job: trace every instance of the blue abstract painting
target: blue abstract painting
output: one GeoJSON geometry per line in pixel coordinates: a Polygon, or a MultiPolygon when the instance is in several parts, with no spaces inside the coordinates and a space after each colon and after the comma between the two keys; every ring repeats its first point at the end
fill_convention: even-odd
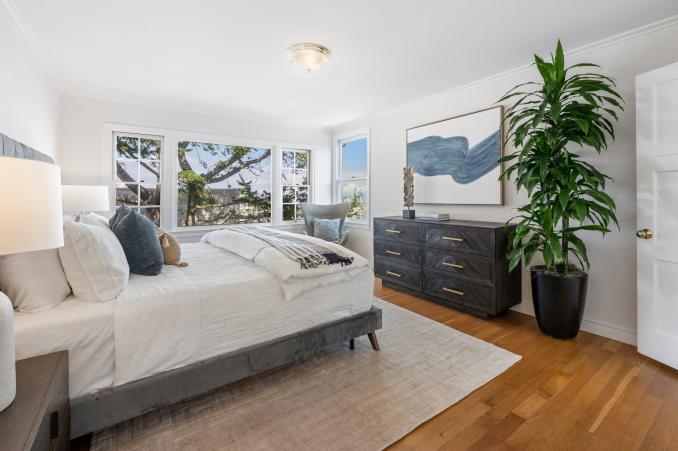
{"type": "Polygon", "coordinates": [[[500,169],[499,160],[502,152],[501,121],[501,107],[425,125],[408,130],[407,153],[407,165],[413,167],[415,175],[415,203],[452,204],[501,204],[501,185],[498,179],[500,169]]]}

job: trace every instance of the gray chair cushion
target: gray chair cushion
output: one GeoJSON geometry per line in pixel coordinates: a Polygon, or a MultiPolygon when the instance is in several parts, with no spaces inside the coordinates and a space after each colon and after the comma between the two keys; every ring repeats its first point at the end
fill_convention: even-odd
{"type": "Polygon", "coordinates": [[[130,268],[131,273],[142,275],[153,276],[160,274],[163,264],[163,253],[154,222],[123,204],[116,212],[109,222],[111,229],[121,243],[130,268]]]}
{"type": "Polygon", "coordinates": [[[314,231],[314,219],[340,219],[340,236],[344,236],[344,224],[349,208],[349,203],[344,203],[327,205],[323,205],[304,203],[300,203],[304,218],[306,235],[315,236],[314,231]]]}
{"type": "Polygon", "coordinates": [[[336,243],[340,241],[341,236],[340,231],[340,219],[322,219],[314,218],[314,236],[323,240],[336,243]]]}

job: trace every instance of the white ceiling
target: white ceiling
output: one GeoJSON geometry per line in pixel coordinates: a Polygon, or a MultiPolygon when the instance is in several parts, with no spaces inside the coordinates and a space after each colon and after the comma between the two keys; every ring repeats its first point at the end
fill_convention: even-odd
{"type": "Polygon", "coordinates": [[[64,93],[120,100],[222,115],[307,126],[329,127],[389,108],[527,63],[532,53],[549,51],[559,36],[569,49],[677,14],[678,1],[674,0],[349,0],[58,0],[11,0],[45,67],[64,93]],[[308,77],[286,59],[286,47],[304,41],[317,42],[330,48],[334,57],[323,67],[308,77]]]}

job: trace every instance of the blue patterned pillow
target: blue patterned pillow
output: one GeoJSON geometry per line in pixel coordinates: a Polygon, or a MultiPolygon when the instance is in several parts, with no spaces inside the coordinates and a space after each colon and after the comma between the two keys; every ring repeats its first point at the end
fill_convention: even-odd
{"type": "Polygon", "coordinates": [[[160,274],[163,264],[163,255],[156,229],[155,223],[129,207],[122,205],[116,212],[109,222],[111,229],[121,243],[130,268],[130,273],[149,276],[154,276],[160,274]]]}
{"type": "Polygon", "coordinates": [[[320,219],[314,218],[314,236],[323,240],[331,242],[339,242],[340,238],[340,233],[341,219],[320,219]]]}

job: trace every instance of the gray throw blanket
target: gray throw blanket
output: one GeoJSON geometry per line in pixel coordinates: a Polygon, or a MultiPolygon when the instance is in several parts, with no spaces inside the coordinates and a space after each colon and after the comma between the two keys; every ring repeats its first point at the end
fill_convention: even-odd
{"type": "Polygon", "coordinates": [[[322,265],[328,265],[339,264],[343,266],[347,266],[353,263],[354,258],[347,254],[319,243],[311,242],[301,237],[297,237],[292,234],[286,234],[276,230],[262,227],[251,227],[238,226],[230,228],[230,230],[257,238],[276,248],[288,258],[299,263],[302,269],[306,269],[317,268],[322,265]]]}

